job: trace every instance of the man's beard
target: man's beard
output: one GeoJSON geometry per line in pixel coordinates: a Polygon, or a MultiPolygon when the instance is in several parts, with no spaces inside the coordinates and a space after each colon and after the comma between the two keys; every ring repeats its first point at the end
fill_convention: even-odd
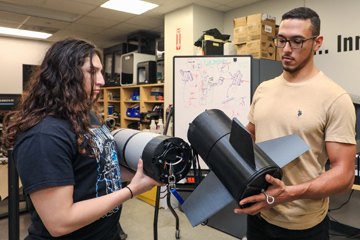
{"type": "Polygon", "coordinates": [[[310,52],[308,56],[302,63],[294,68],[287,67],[283,65],[284,72],[285,71],[290,73],[294,73],[300,70],[309,62],[311,58],[311,54],[313,54],[313,47],[312,47],[310,52]]]}

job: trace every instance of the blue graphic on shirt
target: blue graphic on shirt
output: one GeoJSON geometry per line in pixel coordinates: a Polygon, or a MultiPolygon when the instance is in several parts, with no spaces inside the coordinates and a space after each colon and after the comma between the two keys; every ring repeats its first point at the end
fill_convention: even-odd
{"type": "Polygon", "coordinates": [[[302,114],[302,112],[299,108],[297,116],[298,114],[299,118],[302,114]]]}
{"type": "MultiPolygon", "coordinates": [[[[100,128],[96,128],[90,129],[94,135],[94,142],[98,148],[99,154],[97,154],[96,160],[98,165],[97,169],[98,171],[98,175],[96,185],[96,197],[99,197],[99,186],[104,183],[106,187],[105,189],[106,193],[105,194],[109,194],[116,191],[120,190],[122,187],[120,172],[117,155],[115,143],[114,139],[107,127],[105,126],[100,128]]],[[[107,217],[119,211],[122,205],[120,205],[105,215],[104,217],[107,217]]],[[[105,195],[100,193],[100,196],[105,195]]],[[[93,150],[96,151],[96,149],[93,150]]]]}

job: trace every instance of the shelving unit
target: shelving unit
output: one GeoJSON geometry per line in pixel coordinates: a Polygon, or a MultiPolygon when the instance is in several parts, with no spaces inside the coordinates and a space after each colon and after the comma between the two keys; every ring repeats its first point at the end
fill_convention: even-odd
{"type": "MultiPolygon", "coordinates": [[[[164,83],[159,83],[157,84],[131,85],[132,86],[105,87],[101,88],[100,97],[97,102],[97,106],[101,112],[103,112],[104,119],[111,117],[116,119],[119,124],[121,128],[128,128],[128,125],[132,123],[140,122],[140,118],[127,117],[126,113],[127,109],[135,104],[139,104],[140,108],[140,112],[147,112],[152,110],[156,104],[164,104],[164,100],[157,100],[155,96],[151,96],[151,88],[154,87],[164,88],[164,83]],[[132,96],[135,91],[139,91],[140,100],[132,100],[132,96]],[[108,109],[109,105],[113,105],[113,112],[120,113],[115,116],[109,114],[108,109]]],[[[148,124],[140,124],[140,131],[148,127],[148,124]]]]}
{"type": "Polygon", "coordinates": [[[128,128],[128,125],[135,122],[139,122],[140,118],[127,117],[126,113],[127,109],[134,105],[135,104],[140,104],[140,100],[132,100],[132,95],[133,95],[135,91],[139,91],[139,86],[137,85],[133,85],[131,86],[126,86],[120,87],[121,97],[122,102],[121,103],[121,116],[120,120],[121,124],[120,124],[122,128],[128,128]]]}

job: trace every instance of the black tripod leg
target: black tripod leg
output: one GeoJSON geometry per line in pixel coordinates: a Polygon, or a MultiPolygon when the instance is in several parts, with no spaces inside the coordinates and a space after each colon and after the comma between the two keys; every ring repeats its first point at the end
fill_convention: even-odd
{"type": "Polygon", "coordinates": [[[179,217],[178,216],[171,205],[171,200],[170,202],[171,194],[171,193],[169,189],[168,188],[167,199],[167,203],[168,207],[174,216],[176,220],[176,230],[175,235],[176,239],[180,239],[179,221],[179,217]]]}
{"type": "Polygon", "coordinates": [[[19,232],[19,183],[18,174],[13,161],[12,154],[12,150],[8,150],[8,189],[9,193],[8,210],[9,232],[9,239],[14,240],[19,240],[20,237],[19,232]]]}
{"type": "Polygon", "coordinates": [[[154,221],[153,226],[154,236],[154,240],[157,240],[158,238],[157,230],[158,230],[157,226],[158,220],[159,207],[160,197],[160,188],[162,187],[158,186],[157,187],[157,191],[156,193],[155,206],[154,221]]]}

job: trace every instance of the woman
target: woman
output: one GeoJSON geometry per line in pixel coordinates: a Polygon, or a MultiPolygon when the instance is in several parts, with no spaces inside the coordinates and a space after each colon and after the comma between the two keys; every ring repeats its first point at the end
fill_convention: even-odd
{"type": "Polygon", "coordinates": [[[119,239],[120,230],[119,221],[121,204],[135,195],[149,190],[160,183],[143,174],[143,160],[139,160],[138,169],[135,175],[132,171],[118,165],[115,143],[108,129],[102,125],[98,116],[92,109],[96,109],[94,103],[103,83],[101,55],[92,43],[76,39],[66,39],[53,44],[47,52],[39,69],[33,76],[29,95],[20,108],[11,118],[10,122],[4,130],[4,142],[7,147],[13,147],[14,161],[24,188],[25,193],[29,198],[29,210],[32,222],[27,239],[51,239],[57,237],[61,239],[119,239]],[[133,179],[126,188],[122,189],[120,181],[127,181],[133,179]]]}

